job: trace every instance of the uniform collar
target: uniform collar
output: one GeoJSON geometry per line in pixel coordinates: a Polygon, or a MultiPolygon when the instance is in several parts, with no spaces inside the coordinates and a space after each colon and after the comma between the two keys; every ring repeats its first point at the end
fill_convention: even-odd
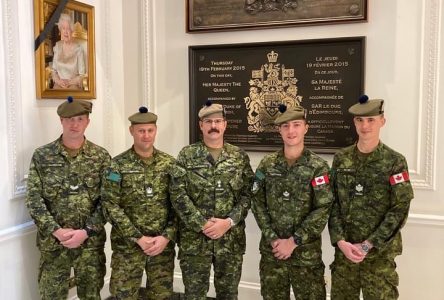
{"type": "MultiPolygon", "coordinates": [[[[200,156],[203,157],[204,157],[206,161],[213,162],[213,159],[207,147],[203,141],[200,141],[198,147],[199,145],[199,153],[203,154],[200,156]]],[[[222,149],[222,151],[216,163],[219,163],[227,159],[228,159],[229,156],[227,150],[227,144],[224,142],[222,149]]]]}
{"type": "MultiPolygon", "coordinates": [[[[375,150],[371,152],[368,156],[366,160],[367,164],[369,162],[373,162],[379,160],[383,158],[383,152],[384,144],[380,141],[378,145],[375,149],[375,150]]],[[[357,161],[357,157],[359,150],[357,146],[357,143],[355,143],[353,150],[353,154],[357,161]]]]}
{"type": "MultiPolygon", "coordinates": [[[[83,144],[79,150],[78,155],[82,154],[82,153],[88,156],[91,156],[92,154],[92,143],[87,140],[86,138],[86,136],[83,144]]],[[[60,135],[60,137],[56,140],[55,147],[55,151],[57,154],[61,154],[67,157],[68,157],[68,154],[64,147],[62,139],[62,135],[60,135]]]]}
{"type": "MultiPolygon", "coordinates": [[[[301,164],[303,165],[308,161],[309,153],[308,149],[305,146],[301,154],[301,155],[297,160],[291,167],[296,166],[301,164]]],[[[284,168],[288,167],[287,159],[286,159],[284,154],[284,150],[283,148],[278,151],[278,161],[279,165],[286,167],[284,168]]]]}
{"type": "Polygon", "coordinates": [[[151,165],[156,159],[158,154],[158,150],[154,147],[152,156],[150,158],[152,159],[147,160],[148,163],[145,162],[137,153],[134,148],[134,145],[133,145],[130,150],[130,158],[134,161],[138,161],[140,165],[146,166],[151,165]]]}

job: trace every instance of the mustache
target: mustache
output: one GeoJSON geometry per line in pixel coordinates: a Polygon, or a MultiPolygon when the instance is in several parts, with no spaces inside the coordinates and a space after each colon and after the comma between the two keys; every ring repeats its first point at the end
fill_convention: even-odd
{"type": "Polygon", "coordinates": [[[219,130],[215,128],[211,128],[208,132],[208,134],[213,133],[213,132],[216,133],[220,133],[220,131],[219,130]]]}

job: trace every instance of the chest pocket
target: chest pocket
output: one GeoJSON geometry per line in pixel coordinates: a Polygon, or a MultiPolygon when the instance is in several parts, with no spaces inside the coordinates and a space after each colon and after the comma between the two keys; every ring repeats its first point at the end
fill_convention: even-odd
{"type": "MultiPolygon", "coordinates": [[[[295,201],[301,202],[300,207],[309,206],[311,205],[311,200],[312,196],[311,183],[312,179],[311,173],[308,175],[303,175],[298,178],[297,189],[298,187],[297,194],[297,200],[295,201]]],[[[319,188],[323,188],[321,187],[316,187],[319,188]]]]}
{"type": "Polygon", "coordinates": [[[124,199],[129,197],[136,196],[141,196],[143,195],[145,190],[144,173],[142,172],[133,172],[129,173],[122,171],[121,173],[122,177],[121,188],[121,192],[124,199]]]}
{"type": "Polygon", "coordinates": [[[209,176],[207,168],[190,168],[187,172],[187,176],[188,192],[191,197],[194,201],[198,201],[205,188],[209,185],[207,178],[209,176]]]}
{"type": "Polygon", "coordinates": [[[390,203],[386,200],[390,198],[390,187],[389,180],[388,171],[380,171],[382,170],[376,171],[370,171],[365,181],[365,183],[367,190],[368,196],[367,198],[370,205],[372,205],[373,209],[380,208],[383,212],[387,209],[390,203]]]}
{"type": "Polygon", "coordinates": [[[87,174],[84,178],[84,183],[89,195],[90,199],[93,200],[97,199],[100,195],[100,186],[101,180],[99,171],[96,172],[87,174]]]}
{"type": "Polygon", "coordinates": [[[336,174],[336,186],[335,188],[339,198],[340,203],[346,203],[350,200],[353,199],[356,187],[356,170],[352,169],[337,169],[336,174]]]}
{"type": "Polygon", "coordinates": [[[267,172],[265,180],[265,184],[267,204],[271,207],[282,207],[283,201],[289,203],[290,195],[289,191],[286,191],[286,187],[284,175],[278,172],[267,172]]]}
{"type": "Polygon", "coordinates": [[[241,170],[237,168],[233,168],[228,170],[228,173],[230,177],[229,182],[229,184],[235,194],[237,194],[242,188],[244,183],[243,180],[242,174],[242,170],[241,170]]]}
{"type": "Polygon", "coordinates": [[[63,184],[64,184],[65,170],[62,163],[58,164],[42,164],[42,171],[43,193],[43,197],[48,200],[56,198],[58,194],[62,192],[63,184]]]}

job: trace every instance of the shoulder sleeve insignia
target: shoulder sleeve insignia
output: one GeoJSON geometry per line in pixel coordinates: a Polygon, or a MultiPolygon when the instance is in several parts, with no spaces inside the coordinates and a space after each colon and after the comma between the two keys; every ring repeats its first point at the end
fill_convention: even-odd
{"type": "Polygon", "coordinates": [[[400,173],[392,175],[390,178],[390,183],[392,186],[403,182],[409,181],[409,173],[406,171],[400,173]]]}
{"type": "Polygon", "coordinates": [[[255,176],[252,187],[251,188],[252,193],[255,194],[258,192],[262,183],[265,178],[265,177],[264,173],[260,170],[256,170],[255,175],[255,176]]]}
{"type": "Polygon", "coordinates": [[[260,170],[256,170],[255,175],[255,179],[259,181],[262,181],[265,177],[264,173],[260,170]]]}
{"type": "Polygon", "coordinates": [[[114,182],[120,182],[121,180],[121,175],[118,173],[110,171],[106,177],[106,179],[114,182]]]}
{"type": "Polygon", "coordinates": [[[329,183],[329,179],[328,174],[324,174],[324,175],[316,177],[311,181],[311,185],[314,187],[322,185],[327,184],[329,183]]]}

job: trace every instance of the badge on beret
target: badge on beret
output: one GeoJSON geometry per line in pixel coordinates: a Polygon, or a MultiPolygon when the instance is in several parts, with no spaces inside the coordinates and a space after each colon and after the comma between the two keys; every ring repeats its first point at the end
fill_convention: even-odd
{"type": "Polygon", "coordinates": [[[314,187],[326,184],[330,183],[329,182],[329,178],[327,174],[324,174],[324,175],[316,177],[311,181],[312,186],[314,187]]]}
{"type": "Polygon", "coordinates": [[[406,181],[409,181],[409,175],[407,171],[405,171],[391,176],[390,179],[390,183],[391,185],[395,185],[406,181]]]}

